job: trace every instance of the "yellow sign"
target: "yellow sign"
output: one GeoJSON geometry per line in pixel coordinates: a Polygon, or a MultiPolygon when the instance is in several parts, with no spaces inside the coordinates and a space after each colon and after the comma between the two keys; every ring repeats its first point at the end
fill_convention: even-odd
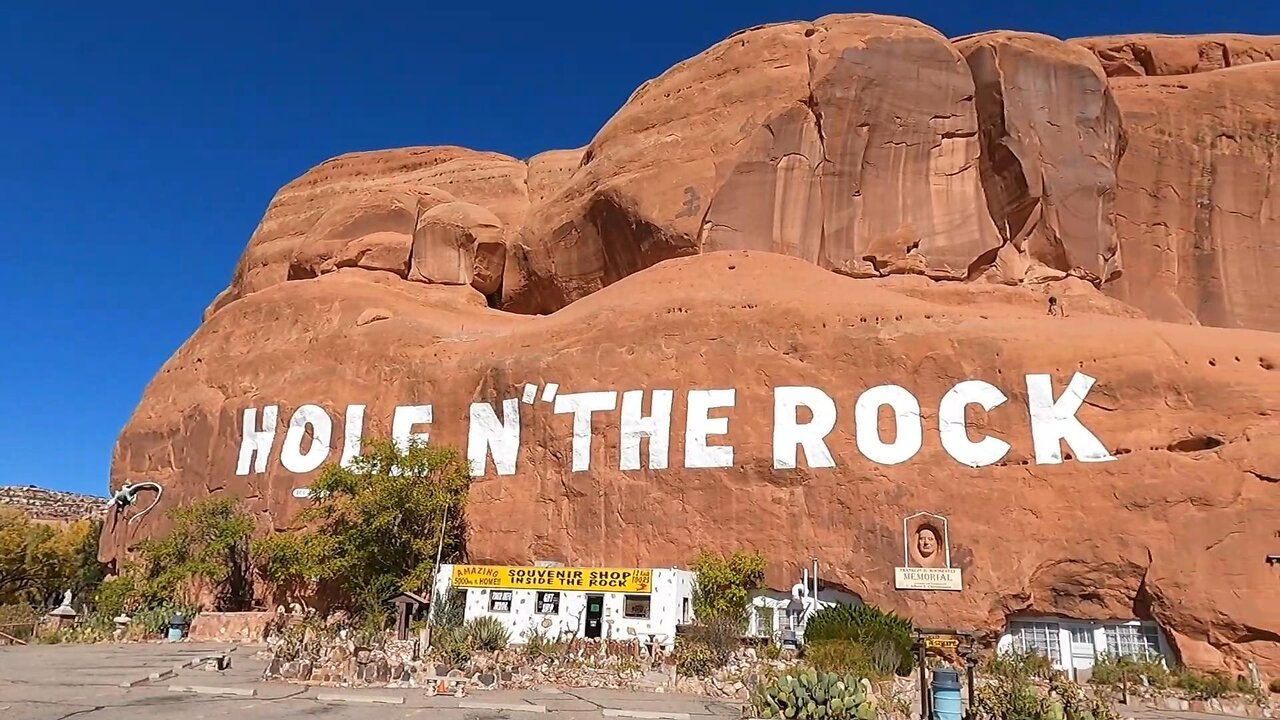
{"type": "Polygon", "coordinates": [[[959,646],[959,640],[957,637],[935,636],[930,636],[925,638],[925,647],[931,649],[957,649],[959,646]]]}
{"type": "Polygon", "coordinates": [[[463,588],[486,588],[605,592],[650,593],[652,584],[652,570],[645,569],[486,566],[472,565],[454,565],[452,572],[452,586],[463,588]]]}

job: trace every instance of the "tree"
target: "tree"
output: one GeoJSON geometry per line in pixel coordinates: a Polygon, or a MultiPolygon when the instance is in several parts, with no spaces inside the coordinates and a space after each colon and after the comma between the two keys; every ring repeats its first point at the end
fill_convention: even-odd
{"type": "Polygon", "coordinates": [[[174,603],[192,604],[207,591],[212,593],[216,610],[236,611],[249,609],[252,599],[249,566],[249,539],[254,527],[252,517],[232,497],[208,497],[173,508],[167,513],[173,522],[172,530],[162,536],[144,541],[138,547],[140,561],[129,564],[100,600],[111,598],[107,604],[114,605],[118,602],[129,608],[136,609],[174,603]]]}
{"type": "Polygon", "coordinates": [[[715,621],[729,622],[740,629],[745,627],[750,593],[762,587],[766,568],[766,560],[762,554],[737,551],[728,557],[704,552],[699,554],[692,566],[697,575],[697,585],[693,603],[696,616],[704,623],[715,621]]]}
{"type": "Polygon", "coordinates": [[[35,522],[19,511],[0,508],[0,604],[20,602],[44,604],[60,597],[64,590],[71,589],[76,596],[89,590],[102,578],[96,558],[99,525],[95,521],[83,520],[64,525],[35,522]]]}
{"type": "Polygon", "coordinates": [[[254,558],[265,579],[295,591],[313,581],[335,584],[346,595],[346,606],[364,616],[382,616],[386,597],[401,590],[418,591],[430,586],[443,527],[443,556],[450,559],[461,553],[465,540],[464,506],[470,481],[469,466],[456,450],[413,442],[404,447],[388,441],[375,441],[346,467],[331,464],[324,467],[311,487],[312,504],[298,516],[305,529],[298,532],[272,535],[253,544],[254,558]]]}

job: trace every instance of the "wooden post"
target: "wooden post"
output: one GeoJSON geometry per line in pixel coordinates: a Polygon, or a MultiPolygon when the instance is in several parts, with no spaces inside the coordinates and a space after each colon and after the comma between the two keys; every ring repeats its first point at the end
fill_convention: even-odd
{"type": "Polygon", "coordinates": [[[397,639],[402,641],[407,639],[408,635],[407,603],[402,602],[397,602],[397,616],[396,621],[397,639]]]}
{"type": "Polygon", "coordinates": [[[930,701],[928,693],[928,683],[926,675],[926,660],[925,641],[922,633],[917,633],[917,648],[921,697],[921,720],[929,720],[930,716],[930,701]]]}

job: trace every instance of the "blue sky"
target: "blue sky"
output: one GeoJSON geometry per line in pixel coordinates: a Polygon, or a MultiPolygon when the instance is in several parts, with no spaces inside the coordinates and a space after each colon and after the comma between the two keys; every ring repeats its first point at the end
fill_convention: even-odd
{"type": "Polygon", "coordinates": [[[1064,37],[1142,31],[1185,33],[1231,31],[1280,35],[1280,6],[1274,3],[996,2],[649,1],[642,3],[475,2],[435,9],[436,3],[219,2],[215,3],[7,3],[0,18],[0,225],[6,250],[3,295],[9,309],[1,336],[0,484],[34,484],[59,489],[104,494],[112,444],[152,375],[198,325],[202,310],[222,287],[275,189],[313,165],[342,152],[410,145],[454,144],[524,157],[550,148],[582,146],[640,83],[744,26],[841,12],[881,12],[916,17],[952,36],[993,28],[1032,30],[1064,37]]]}

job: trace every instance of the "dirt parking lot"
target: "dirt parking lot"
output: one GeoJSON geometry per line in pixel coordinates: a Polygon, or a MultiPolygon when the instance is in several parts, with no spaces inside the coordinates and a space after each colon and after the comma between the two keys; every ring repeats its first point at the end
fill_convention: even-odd
{"type": "Polygon", "coordinates": [[[255,648],[222,644],[158,643],[125,645],[0,646],[0,718],[7,720],[184,720],[232,717],[240,719],[315,717],[334,718],[439,718],[443,720],[515,718],[636,718],[680,720],[716,720],[742,717],[739,706],[695,697],[610,690],[476,691],[465,698],[431,697],[416,689],[352,689],[308,687],[260,680],[265,662],[254,657],[255,648]],[[189,667],[202,658],[229,652],[230,667],[222,672],[189,667]]]}

